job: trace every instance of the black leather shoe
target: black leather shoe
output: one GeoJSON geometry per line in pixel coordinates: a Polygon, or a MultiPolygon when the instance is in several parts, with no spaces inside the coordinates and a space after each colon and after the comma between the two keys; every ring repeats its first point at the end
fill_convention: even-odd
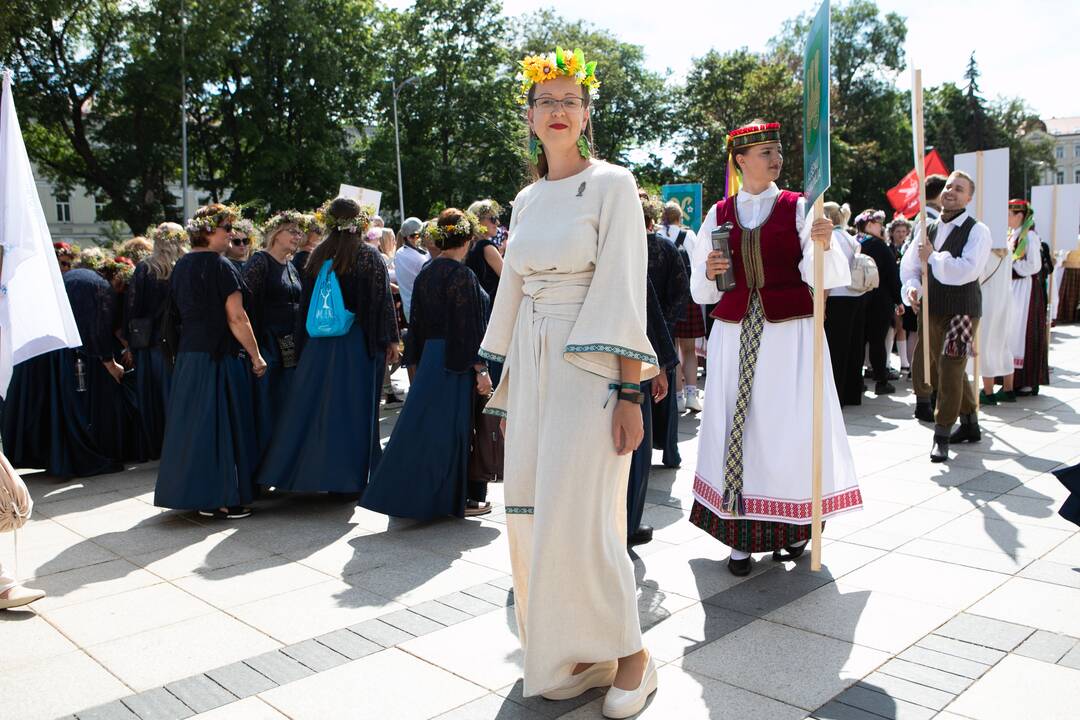
{"type": "Polygon", "coordinates": [[[927,400],[921,398],[917,398],[914,416],[917,419],[923,422],[934,422],[934,416],[933,405],[927,400]]]}
{"type": "Polygon", "coordinates": [[[960,416],[960,426],[950,436],[949,443],[977,442],[981,441],[981,433],[976,414],[972,413],[960,416]]]}
{"type": "Polygon", "coordinates": [[[875,383],[875,395],[885,395],[893,393],[896,391],[896,387],[888,381],[881,381],[875,383]]]}
{"type": "Polygon", "coordinates": [[[948,429],[935,424],[935,432],[930,457],[931,462],[936,463],[946,462],[949,458],[949,443],[950,437],[948,429]]]}
{"type": "Polygon", "coordinates": [[[648,525],[640,525],[635,531],[631,533],[628,542],[628,546],[632,547],[649,543],[653,538],[653,527],[648,525]]]}
{"type": "Polygon", "coordinates": [[[798,546],[787,545],[781,550],[774,550],[771,558],[775,561],[789,561],[797,559],[802,555],[809,544],[809,541],[798,546]]]}
{"type": "Polygon", "coordinates": [[[733,575],[741,577],[749,575],[751,572],[752,559],[749,557],[741,560],[729,559],[727,566],[729,570],[733,575]]]}

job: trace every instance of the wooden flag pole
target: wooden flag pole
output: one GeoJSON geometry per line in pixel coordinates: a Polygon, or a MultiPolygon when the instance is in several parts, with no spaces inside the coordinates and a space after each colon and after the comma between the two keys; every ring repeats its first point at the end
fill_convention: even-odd
{"type": "MultiPolygon", "coordinates": [[[[1051,270],[1048,280],[1047,312],[1046,333],[1047,354],[1049,355],[1053,317],[1054,267],[1057,251],[1057,220],[1058,186],[1056,183],[1052,189],[1050,246],[1051,250],[1051,270]]],[[[1039,251],[1041,260],[1041,245],[1039,251]]]]}
{"type": "MultiPolygon", "coordinates": [[[[824,252],[821,243],[814,242],[814,271],[813,294],[814,328],[812,442],[812,503],[811,570],[817,572],[821,568],[823,431],[824,379],[824,344],[825,340],[824,327],[825,306],[824,287],[824,252]]],[[[823,196],[819,196],[815,202],[812,216],[814,220],[824,217],[823,196]]]]}
{"type": "MultiPolygon", "coordinates": [[[[915,69],[912,92],[913,112],[913,128],[915,139],[915,165],[918,177],[919,197],[919,227],[921,242],[927,242],[926,205],[925,144],[923,120],[923,101],[921,69],[915,69]]],[[[928,301],[928,262],[922,261],[922,279],[923,299],[920,306],[919,319],[920,344],[923,356],[923,382],[930,385],[930,356],[928,328],[929,324],[928,301]]]]}
{"type": "MultiPolygon", "coordinates": [[[[976,154],[976,220],[983,222],[984,202],[984,184],[983,180],[984,162],[983,151],[979,150],[976,154]]],[[[980,407],[980,387],[981,383],[980,370],[980,350],[979,333],[975,332],[973,340],[974,351],[973,370],[973,376],[972,380],[975,400],[976,413],[980,407]]]]}

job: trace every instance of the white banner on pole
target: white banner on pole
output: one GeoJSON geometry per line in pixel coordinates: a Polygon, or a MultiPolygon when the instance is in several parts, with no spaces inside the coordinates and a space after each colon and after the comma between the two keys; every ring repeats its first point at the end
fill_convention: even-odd
{"type": "Polygon", "coordinates": [[[1032,187],[1032,208],[1035,214],[1035,230],[1043,240],[1053,249],[1059,251],[1070,251],[1078,249],[1078,233],[1080,233],[1080,184],[1065,184],[1056,186],[1050,185],[1032,187]],[[1056,223],[1051,221],[1051,215],[1054,204],[1053,191],[1057,187],[1056,210],[1056,223]],[[1056,237],[1050,237],[1053,231],[1056,237]]]}
{"type": "Polygon", "coordinates": [[[967,209],[975,219],[989,226],[994,248],[1002,248],[1006,246],[1008,233],[1007,220],[1007,211],[1009,184],[1009,148],[1000,148],[992,150],[982,151],[982,170],[980,174],[978,157],[979,153],[975,152],[954,155],[954,169],[965,172],[976,179],[976,193],[967,209]],[[981,213],[979,217],[977,198],[981,195],[981,213]]]}
{"type": "Polygon", "coordinates": [[[12,96],[10,71],[5,71],[3,77],[0,111],[0,246],[3,250],[0,278],[0,397],[5,397],[14,365],[39,355],[66,347],[77,347],[82,344],[64,286],[23,139],[12,96]]]}
{"type": "Polygon", "coordinates": [[[341,184],[339,188],[338,196],[354,199],[362,206],[369,205],[374,207],[376,216],[379,212],[382,192],[345,184],[341,184]]]}

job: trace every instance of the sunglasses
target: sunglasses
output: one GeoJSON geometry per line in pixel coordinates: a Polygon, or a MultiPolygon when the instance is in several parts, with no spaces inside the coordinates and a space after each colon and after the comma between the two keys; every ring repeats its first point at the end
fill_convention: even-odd
{"type": "Polygon", "coordinates": [[[230,243],[234,246],[247,246],[251,244],[250,238],[232,238],[230,243]]]}

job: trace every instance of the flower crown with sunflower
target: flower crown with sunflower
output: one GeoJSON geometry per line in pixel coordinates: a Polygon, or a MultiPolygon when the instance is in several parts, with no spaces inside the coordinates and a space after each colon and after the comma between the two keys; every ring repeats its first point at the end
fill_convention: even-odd
{"type": "Polygon", "coordinates": [[[314,221],[319,224],[327,234],[335,230],[352,233],[361,233],[366,231],[375,214],[375,207],[368,205],[361,205],[359,214],[355,217],[349,218],[337,218],[329,211],[333,200],[329,200],[314,212],[314,221]]]}
{"type": "Polygon", "coordinates": [[[475,236],[481,236],[486,235],[487,229],[472,212],[464,211],[461,218],[455,224],[445,225],[440,225],[436,222],[429,223],[426,230],[426,239],[437,247],[444,248],[451,239],[463,239],[468,240],[475,236]]]}
{"type": "Polygon", "coordinates": [[[570,53],[557,46],[555,52],[541,55],[527,56],[520,62],[521,98],[522,102],[526,101],[530,88],[537,84],[560,77],[571,77],[588,90],[590,97],[595,97],[600,84],[595,73],[596,61],[586,62],[583,51],[579,48],[570,53]]]}

